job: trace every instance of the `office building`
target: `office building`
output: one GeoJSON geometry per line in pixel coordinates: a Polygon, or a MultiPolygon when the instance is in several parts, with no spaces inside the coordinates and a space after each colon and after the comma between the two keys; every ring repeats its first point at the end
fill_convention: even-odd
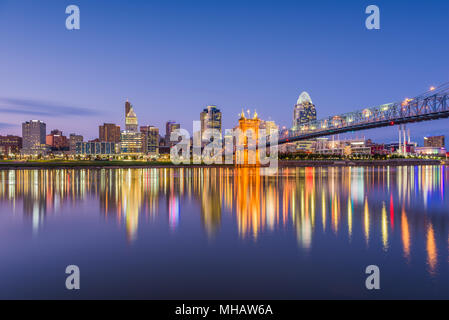
{"type": "Polygon", "coordinates": [[[22,138],[18,136],[8,135],[6,136],[0,136],[0,154],[5,155],[15,154],[19,154],[21,149],[22,149],[22,138]]]}
{"type": "Polygon", "coordinates": [[[300,125],[308,123],[308,122],[316,120],[317,118],[316,108],[307,92],[303,92],[299,97],[296,104],[294,108],[293,117],[293,128],[295,129],[299,127],[300,125]]]}
{"type": "Polygon", "coordinates": [[[75,154],[83,156],[106,156],[113,155],[117,154],[118,145],[113,142],[77,142],[75,148],[75,154]]]}
{"type": "Polygon", "coordinates": [[[173,121],[168,121],[166,124],[165,144],[165,145],[170,147],[176,144],[177,143],[176,141],[172,142],[170,140],[171,133],[175,131],[176,130],[180,129],[180,124],[177,123],[173,121]]]}
{"type": "Polygon", "coordinates": [[[44,154],[49,150],[46,146],[46,124],[39,120],[33,120],[22,123],[22,142],[23,146],[22,153],[26,155],[40,155],[44,154]]]}
{"type": "Polygon", "coordinates": [[[55,129],[56,130],[52,130],[50,134],[46,136],[46,143],[50,148],[53,151],[68,151],[69,149],[69,142],[66,136],[63,135],[62,131],[55,129]]]}
{"type": "Polygon", "coordinates": [[[125,124],[126,130],[121,132],[120,143],[120,152],[125,155],[138,155],[143,153],[143,144],[142,133],[138,131],[138,121],[137,116],[132,105],[131,105],[128,100],[125,104],[125,124]]]}
{"type": "Polygon", "coordinates": [[[120,130],[120,126],[110,123],[103,123],[105,124],[99,126],[99,140],[103,142],[112,142],[119,143],[121,134],[120,130]]]}
{"type": "Polygon", "coordinates": [[[140,131],[142,135],[143,148],[143,153],[153,155],[158,155],[159,153],[159,130],[157,127],[151,126],[140,126],[140,131]]]}
{"type": "Polygon", "coordinates": [[[200,113],[201,131],[201,141],[205,142],[209,140],[210,139],[204,139],[204,132],[209,129],[213,130],[217,130],[218,132],[222,133],[222,114],[220,110],[215,106],[208,106],[200,113]]]}
{"type": "Polygon", "coordinates": [[[424,137],[424,147],[443,148],[445,148],[445,136],[433,136],[429,137],[424,137]]]}
{"type": "Polygon", "coordinates": [[[125,114],[126,112],[125,119],[125,125],[126,131],[131,132],[138,132],[138,121],[137,116],[132,105],[131,105],[128,100],[125,104],[125,114]]]}
{"type": "Polygon", "coordinates": [[[76,152],[76,144],[80,142],[83,142],[83,136],[81,135],[77,135],[73,133],[69,135],[69,149],[70,153],[75,154],[76,152]]]}

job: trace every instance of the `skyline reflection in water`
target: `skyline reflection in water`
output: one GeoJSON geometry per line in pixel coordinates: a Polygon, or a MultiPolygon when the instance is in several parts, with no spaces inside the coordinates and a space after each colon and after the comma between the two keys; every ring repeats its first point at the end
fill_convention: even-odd
{"type": "Polygon", "coordinates": [[[83,203],[89,203],[88,216],[99,215],[103,224],[115,223],[119,230],[125,230],[126,237],[121,240],[130,245],[137,244],[147,225],[158,224],[158,228],[165,229],[174,236],[182,229],[193,232],[195,223],[200,225],[207,239],[213,240],[223,234],[231,238],[235,236],[240,243],[250,242],[256,245],[264,238],[294,236],[298,250],[307,255],[318,254],[324,247],[331,252],[334,246],[350,251],[353,246],[357,246],[357,255],[366,252],[388,255],[390,251],[400,252],[400,257],[406,265],[425,263],[425,272],[430,277],[448,279],[449,251],[449,199],[445,186],[449,174],[444,166],[418,166],[414,167],[318,167],[281,169],[277,176],[263,176],[254,168],[79,169],[29,170],[0,170],[0,221],[5,225],[7,216],[21,217],[34,237],[40,237],[44,232],[45,224],[60,217],[83,203]]]}

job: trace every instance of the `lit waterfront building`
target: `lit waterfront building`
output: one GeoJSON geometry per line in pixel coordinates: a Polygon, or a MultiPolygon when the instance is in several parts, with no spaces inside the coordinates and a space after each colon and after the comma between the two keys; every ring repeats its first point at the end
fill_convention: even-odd
{"type": "Polygon", "coordinates": [[[5,155],[15,154],[19,154],[21,149],[22,149],[22,138],[18,136],[8,135],[6,136],[0,136],[0,154],[5,155]]]}
{"type": "Polygon", "coordinates": [[[201,141],[205,142],[209,139],[203,139],[204,133],[207,129],[218,130],[221,135],[222,131],[222,114],[220,110],[215,106],[208,106],[200,113],[201,129],[201,141]]]}
{"type": "Polygon", "coordinates": [[[120,145],[121,153],[125,155],[135,155],[142,154],[143,150],[143,141],[141,132],[138,131],[138,120],[135,112],[132,105],[131,105],[128,100],[125,104],[125,118],[126,130],[121,132],[120,145]]]}
{"type": "Polygon", "coordinates": [[[296,104],[294,108],[293,117],[293,128],[296,129],[301,125],[317,119],[317,115],[315,106],[312,102],[311,98],[307,92],[303,92],[299,97],[296,104]]]}
{"type": "Polygon", "coordinates": [[[319,154],[328,155],[338,155],[342,156],[357,155],[372,155],[372,148],[370,140],[360,139],[337,140],[325,138],[320,138],[316,140],[315,149],[315,153],[319,154]]]}
{"type": "Polygon", "coordinates": [[[138,120],[135,112],[134,111],[133,106],[127,101],[125,104],[125,110],[126,114],[125,119],[126,131],[131,132],[138,132],[138,120]]]}
{"type": "Polygon", "coordinates": [[[424,147],[441,148],[445,148],[445,136],[433,136],[429,137],[424,137],[424,147]]]}
{"type": "Polygon", "coordinates": [[[166,124],[165,144],[166,146],[170,146],[170,147],[177,143],[178,142],[171,142],[170,139],[171,133],[175,131],[176,130],[180,129],[180,124],[173,121],[168,121],[166,124]]]}
{"type": "Polygon", "coordinates": [[[66,136],[63,135],[62,131],[55,129],[56,130],[52,130],[50,134],[46,136],[46,144],[54,151],[67,151],[69,148],[69,142],[66,136]]]}
{"type": "Polygon", "coordinates": [[[143,153],[151,155],[158,155],[159,153],[159,130],[157,127],[151,126],[141,126],[140,129],[141,134],[142,132],[143,148],[143,153]]]}
{"type": "Polygon", "coordinates": [[[75,149],[77,155],[87,156],[92,155],[90,156],[95,156],[99,155],[102,156],[109,155],[113,155],[117,154],[118,143],[110,142],[77,142],[75,149]]]}
{"type": "Polygon", "coordinates": [[[83,142],[83,140],[84,140],[82,135],[78,135],[74,133],[71,133],[69,137],[69,150],[71,154],[75,154],[76,152],[76,144],[79,142],[83,142]]]}
{"type": "Polygon", "coordinates": [[[120,126],[118,126],[112,123],[103,123],[105,124],[99,126],[99,140],[101,141],[108,142],[112,142],[119,143],[120,141],[121,134],[120,130],[120,126]]]}
{"type": "Polygon", "coordinates": [[[279,131],[279,127],[274,121],[268,120],[260,120],[260,129],[262,129],[266,131],[266,135],[269,136],[274,133],[278,131],[279,131]]]}
{"type": "Polygon", "coordinates": [[[39,120],[33,120],[22,123],[22,138],[23,146],[22,153],[26,155],[43,155],[48,151],[48,147],[46,145],[46,124],[39,120]]]}

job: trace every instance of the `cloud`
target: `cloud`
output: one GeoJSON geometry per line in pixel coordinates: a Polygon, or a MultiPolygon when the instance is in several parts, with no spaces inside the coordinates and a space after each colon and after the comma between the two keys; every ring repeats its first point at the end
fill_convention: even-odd
{"type": "Polygon", "coordinates": [[[44,116],[54,117],[63,116],[81,116],[98,115],[98,112],[87,108],[70,106],[58,104],[55,103],[37,100],[26,99],[8,98],[0,97],[0,113],[17,114],[23,115],[44,116]]]}
{"type": "Polygon", "coordinates": [[[0,129],[4,129],[18,126],[17,124],[13,124],[9,123],[0,122],[0,129]]]}

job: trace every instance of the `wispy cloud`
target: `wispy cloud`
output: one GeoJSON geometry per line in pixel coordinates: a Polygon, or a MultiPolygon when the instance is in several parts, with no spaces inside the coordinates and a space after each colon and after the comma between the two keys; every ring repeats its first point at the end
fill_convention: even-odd
{"type": "Polygon", "coordinates": [[[44,101],[28,99],[21,99],[0,97],[0,113],[17,114],[26,115],[55,117],[62,116],[82,116],[97,115],[100,113],[91,109],[80,107],[70,106],[44,101]]]}
{"type": "Polygon", "coordinates": [[[0,129],[3,129],[10,128],[18,126],[17,124],[6,123],[4,122],[0,122],[0,129]]]}

